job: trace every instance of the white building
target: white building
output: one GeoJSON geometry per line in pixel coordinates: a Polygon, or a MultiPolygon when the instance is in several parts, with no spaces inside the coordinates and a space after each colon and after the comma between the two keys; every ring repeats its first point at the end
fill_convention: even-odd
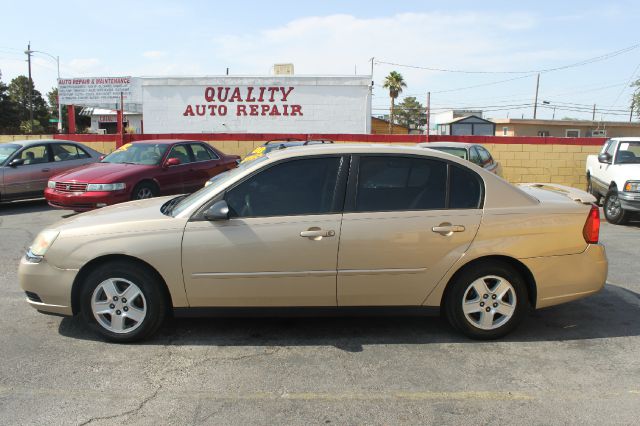
{"type": "MultiPolygon", "coordinates": [[[[84,108],[82,114],[91,115],[91,125],[90,129],[92,133],[113,134],[117,133],[117,111],[112,109],[92,108],[84,108]]],[[[130,112],[125,111],[123,120],[125,129],[134,133],[143,133],[142,113],[130,112]]]]}
{"type": "Polygon", "coordinates": [[[371,133],[371,105],[370,76],[334,76],[330,77],[308,76],[276,75],[260,77],[233,76],[201,77],[141,78],[142,90],[142,105],[145,133],[354,133],[371,133]]]}

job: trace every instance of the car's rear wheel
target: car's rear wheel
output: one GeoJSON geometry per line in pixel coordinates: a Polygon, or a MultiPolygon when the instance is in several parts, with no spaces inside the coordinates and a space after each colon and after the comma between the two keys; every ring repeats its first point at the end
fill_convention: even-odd
{"type": "Polygon", "coordinates": [[[103,264],[99,266],[88,275],[81,293],[82,314],[86,322],[109,340],[116,342],[131,342],[144,339],[156,332],[164,320],[166,309],[166,299],[155,275],[147,269],[126,261],[117,261],[103,264]]]}
{"type": "Polygon", "coordinates": [[[137,200],[150,198],[154,197],[158,195],[158,191],[155,185],[149,182],[141,182],[135,186],[132,195],[132,200],[137,200]]]}
{"type": "Polygon", "coordinates": [[[622,207],[618,195],[617,190],[611,189],[607,195],[604,202],[604,214],[608,222],[614,224],[624,224],[628,219],[629,214],[622,207]]]}
{"type": "Polygon", "coordinates": [[[466,335],[474,339],[487,340],[499,338],[511,332],[523,319],[529,308],[527,289],[524,280],[517,271],[506,263],[486,263],[472,265],[455,278],[447,292],[445,303],[445,315],[452,326],[466,335]]]}

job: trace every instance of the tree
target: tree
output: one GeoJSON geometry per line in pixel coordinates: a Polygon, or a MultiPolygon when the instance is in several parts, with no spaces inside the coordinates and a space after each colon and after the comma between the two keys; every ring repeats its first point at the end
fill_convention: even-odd
{"type": "MultiPolygon", "coordinates": [[[[26,76],[18,76],[11,81],[8,87],[8,94],[11,100],[17,105],[18,117],[20,121],[29,121],[29,86],[32,90],[33,110],[33,119],[38,122],[43,129],[48,128],[50,123],[48,122],[50,115],[47,105],[40,92],[33,87],[33,82],[29,80],[26,76]]],[[[30,125],[26,126],[35,130],[36,126],[30,125]]]]}
{"type": "MultiPolygon", "coordinates": [[[[11,134],[18,133],[19,120],[17,106],[10,98],[8,92],[8,86],[0,80],[0,133],[7,134],[11,134]]],[[[1,79],[1,72],[0,77],[1,79]]]]}
{"type": "MultiPolygon", "coordinates": [[[[58,88],[52,88],[47,94],[47,99],[51,113],[52,118],[58,119],[58,88]]],[[[61,115],[63,126],[67,121],[67,110],[63,104],[62,107],[62,115],[61,115]]]]}
{"type": "Polygon", "coordinates": [[[397,111],[397,123],[405,126],[409,129],[416,129],[426,124],[426,111],[423,105],[414,97],[405,97],[402,102],[398,104],[397,111]]]}
{"type": "Polygon", "coordinates": [[[389,95],[391,100],[391,104],[389,126],[389,133],[392,133],[392,128],[395,117],[394,116],[394,111],[395,101],[406,85],[405,81],[401,74],[395,71],[391,71],[384,81],[383,88],[389,89],[389,95]]]}

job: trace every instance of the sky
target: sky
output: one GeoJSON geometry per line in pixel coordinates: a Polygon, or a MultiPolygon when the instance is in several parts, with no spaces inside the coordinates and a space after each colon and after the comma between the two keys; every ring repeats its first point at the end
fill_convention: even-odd
{"type": "MultiPolygon", "coordinates": [[[[389,97],[382,85],[385,76],[394,70],[402,74],[407,84],[401,96],[416,96],[424,105],[429,91],[433,113],[452,108],[481,109],[491,118],[532,118],[537,71],[542,70],[540,78],[538,118],[591,118],[594,103],[598,120],[628,120],[632,81],[640,79],[640,1],[463,1],[340,1],[336,0],[294,1],[254,1],[154,0],[93,2],[60,0],[56,2],[36,0],[25,3],[1,0],[2,20],[0,27],[0,69],[3,83],[27,72],[25,49],[30,41],[32,49],[60,57],[61,77],[112,76],[224,75],[228,67],[231,75],[270,75],[273,63],[293,63],[298,75],[370,75],[373,57],[373,116],[389,113],[389,97]]],[[[36,88],[44,94],[56,85],[56,61],[43,53],[35,53],[31,71],[36,88]]]]}

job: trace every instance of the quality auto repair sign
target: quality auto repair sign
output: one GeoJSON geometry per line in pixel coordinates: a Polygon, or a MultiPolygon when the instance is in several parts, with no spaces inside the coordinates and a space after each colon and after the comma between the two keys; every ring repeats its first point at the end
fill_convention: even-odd
{"type": "Polygon", "coordinates": [[[301,104],[291,103],[290,98],[295,90],[295,86],[238,86],[234,87],[214,86],[208,86],[203,91],[201,103],[191,103],[186,105],[182,114],[184,117],[207,116],[226,116],[230,114],[238,117],[255,116],[285,117],[304,115],[301,104]]]}

